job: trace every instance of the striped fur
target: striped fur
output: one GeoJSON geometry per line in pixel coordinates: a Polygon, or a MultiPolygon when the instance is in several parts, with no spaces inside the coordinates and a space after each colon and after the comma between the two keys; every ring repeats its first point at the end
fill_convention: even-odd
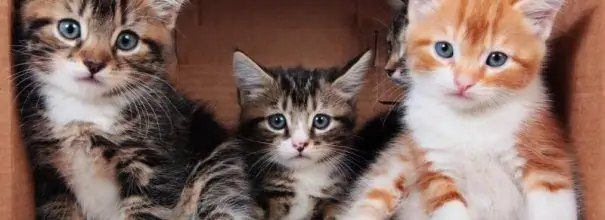
{"type": "Polygon", "coordinates": [[[257,202],[256,216],[258,219],[283,220],[323,219],[331,215],[332,210],[339,201],[344,190],[354,175],[355,166],[362,163],[353,144],[354,138],[353,131],[355,124],[355,96],[362,84],[364,76],[369,67],[372,55],[368,52],[354,59],[344,69],[321,69],[309,70],[301,68],[265,68],[257,64],[241,52],[235,52],[234,57],[234,64],[240,97],[241,112],[238,139],[248,154],[249,174],[253,184],[253,194],[257,202]],[[325,128],[313,127],[314,118],[322,113],[331,117],[331,123],[325,128]],[[282,129],[272,128],[270,124],[271,115],[283,114],[286,124],[282,129]],[[297,142],[305,142],[306,149],[296,151],[297,142]]]}
{"type": "MultiPolygon", "coordinates": [[[[243,166],[222,170],[226,163],[240,166],[244,159],[231,148],[218,146],[226,137],[226,133],[207,111],[174,90],[166,80],[167,66],[174,56],[172,33],[177,14],[182,2],[173,0],[24,0],[20,9],[20,17],[22,46],[16,50],[27,66],[19,63],[16,75],[24,139],[29,153],[34,173],[37,219],[92,219],[103,220],[126,219],[173,219],[182,214],[173,210],[178,205],[197,198],[200,202],[199,219],[216,219],[218,215],[245,216],[246,202],[237,203],[238,207],[217,204],[223,201],[238,201],[232,195],[240,195],[242,201],[249,201],[243,166]],[[60,23],[65,19],[71,23],[70,30],[74,30],[73,22],[79,23],[80,34],[71,40],[59,31],[60,23]],[[118,35],[130,33],[130,39],[138,39],[136,46],[128,50],[118,44],[118,35]],[[206,182],[201,189],[192,190],[189,186],[206,182]]],[[[197,205],[197,200],[189,203],[197,205]]]]}
{"type": "Polygon", "coordinates": [[[389,0],[390,5],[395,8],[395,14],[389,26],[388,33],[387,33],[388,59],[384,68],[391,80],[399,86],[405,87],[409,81],[408,70],[405,65],[406,61],[405,56],[405,47],[406,43],[405,38],[405,30],[408,24],[407,11],[408,0],[389,0]]]}

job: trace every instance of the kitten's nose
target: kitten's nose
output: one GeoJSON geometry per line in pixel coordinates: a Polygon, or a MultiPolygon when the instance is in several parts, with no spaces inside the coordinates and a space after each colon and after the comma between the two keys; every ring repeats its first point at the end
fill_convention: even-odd
{"type": "Polygon", "coordinates": [[[471,77],[463,75],[459,75],[454,78],[454,82],[457,88],[459,93],[463,93],[472,87],[477,83],[477,79],[476,79],[473,77],[471,77]]]}
{"type": "Polygon", "coordinates": [[[97,73],[101,70],[106,66],[106,64],[102,62],[98,62],[89,60],[84,60],[83,63],[88,69],[91,75],[93,75],[97,73]]]}
{"type": "Polygon", "coordinates": [[[473,86],[474,86],[474,83],[462,83],[458,81],[455,81],[456,87],[457,85],[458,91],[459,93],[463,93],[469,89],[473,86]]]}
{"type": "Polygon", "coordinates": [[[308,142],[304,141],[300,142],[293,142],[293,146],[299,153],[303,151],[304,151],[304,149],[308,146],[308,142]]]}

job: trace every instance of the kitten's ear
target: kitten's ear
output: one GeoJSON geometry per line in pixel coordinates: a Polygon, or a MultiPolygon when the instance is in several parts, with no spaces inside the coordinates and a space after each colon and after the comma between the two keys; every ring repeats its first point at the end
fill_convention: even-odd
{"type": "Polygon", "coordinates": [[[240,104],[248,100],[257,98],[265,92],[268,86],[269,86],[275,81],[272,77],[263,70],[264,69],[241,51],[236,50],[233,55],[233,70],[236,78],[236,82],[237,86],[240,104]]]}
{"type": "Polygon", "coordinates": [[[550,36],[557,14],[560,10],[565,0],[522,0],[513,5],[517,10],[521,11],[528,21],[537,35],[546,40],[550,36]]]}
{"type": "Polygon", "coordinates": [[[187,0],[151,0],[151,6],[155,9],[158,16],[165,22],[169,29],[174,29],[177,19],[179,13],[182,7],[186,4],[187,0]]]}
{"type": "Polygon", "coordinates": [[[410,22],[414,22],[422,19],[427,15],[435,11],[441,2],[443,0],[408,0],[408,19],[410,22]]]}
{"type": "Polygon", "coordinates": [[[369,50],[361,55],[353,59],[346,65],[344,69],[344,73],[335,80],[332,85],[340,94],[342,96],[347,99],[352,99],[358,93],[362,86],[364,82],[365,74],[369,71],[373,58],[372,52],[373,51],[369,50]]]}

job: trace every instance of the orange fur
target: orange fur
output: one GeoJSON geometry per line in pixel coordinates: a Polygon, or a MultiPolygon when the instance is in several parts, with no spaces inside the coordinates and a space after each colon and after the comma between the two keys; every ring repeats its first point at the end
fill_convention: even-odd
{"type": "Polygon", "coordinates": [[[524,187],[526,190],[541,189],[546,189],[553,192],[563,189],[571,189],[573,185],[570,155],[564,149],[565,143],[557,124],[552,114],[547,111],[538,111],[534,117],[534,120],[530,121],[519,135],[519,143],[517,148],[521,156],[527,160],[523,170],[524,187]]]}
{"type": "Polygon", "coordinates": [[[454,180],[442,174],[436,172],[426,171],[421,171],[419,178],[417,183],[425,198],[426,202],[425,209],[430,213],[434,212],[438,208],[445,204],[447,202],[458,200],[465,204],[467,203],[459,191],[456,188],[454,180]]]}
{"type": "MultiPolygon", "coordinates": [[[[419,95],[407,100],[410,104],[406,118],[410,123],[410,134],[401,134],[377,162],[368,175],[376,185],[365,187],[365,201],[353,203],[351,210],[343,215],[343,219],[361,216],[381,219],[399,210],[393,210],[393,198],[405,199],[409,190],[419,190],[427,216],[437,213],[441,219],[465,219],[470,215],[485,212],[499,212],[498,207],[476,205],[473,189],[463,188],[471,185],[459,185],[449,172],[438,169],[442,166],[448,166],[450,161],[458,155],[501,156],[499,152],[488,152],[491,146],[469,146],[467,153],[466,144],[474,145],[473,140],[462,138],[456,140],[465,144],[448,144],[445,140],[445,146],[419,146],[416,141],[424,143],[432,137],[429,131],[444,133],[456,126],[435,126],[415,120],[412,115],[431,119],[421,111],[429,110],[434,101],[443,101],[445,106],[435,106],[438,110],[459,117],[449,123],[485,116],[486,120],[492,120],[490,112],[511,99],[518,101],[520,117],[504,114],[522,125],[518,132],[516,144],[502,144],[505,153],[518,154],[518,158],[502,160],[498,166],[512,173],[520,169],[523,194],[527,195],[533,190],[543,190],[554,192],[573,187],[570,157],[564,148],[565,143],[552,114],[546,110],[544,90],[539,84],[541,67],[546,55],[546,38],[562,1],[530,0],[410,0],[405,52],[412,82],[410,96],[419,95]],[[453,84],[461,77],[472,86],[478,85],[482,86],[467,97],[470,101],[452,101],[452,109],[461,106],[461,111],[450,111],[447,107],[449,99],[457,99],[446,92],[460,88],[453,84]],[[501,51],[508,59],[504,65],[487,65],[488,54],[501,51]],[[453,56],[438,55],[434,45],[438,42],[446,42],[452,44],[453,56]],[[454,211],[445,208],[445,214],[437,212],[443,205],[458,200],[466,207],[454,206],[454,211]],[[411,166],[412,172],[403,172],[395,177],[389,172],[395,167],[411,166]],[[465,111],[468,105],[476,104],[481,111],[465,111]],[[522,116],[527,109],[537,111],[527,117],[522,116]],[[385,188],[384,183],[393,181],[393,188],[385,188]],[[433,98],[438,99],[425,102],[421,98],[433,98]],[[367,209],[369,214],[365,213],[358,209],[367,209]],[[430,86],[443,86],[432,90],[430,86]],[[426,129],[420,132],[412,129],[426,129]],[[487,211],[474,209],[491,209],[487,211]],[[383,207],[377,204],[388,204],[383,207]],[[459,216],[448,216],[453,213],[459,216]]],[[[551,198],[533,194],[532,200],[527,198],[529,213],[540,213],[528,219],[538,219],[545,214],[543,210],[547,205],[540,203],[551,198]]],[[[562,206],[565,220],[574,213],[569,191],[559,195],[553,195],[554,204],[562,206]]],[[[452,162],[452,171],[464,178],[467,166],[474,166],[475,160],[467,163],[452,162]]],[[[477,143],[496,143],[499,137],[508,138],[515,135],[516,127],[510,127],[510,136],[498,136],[493,140],[477,138],[477,143]]],[[[516,195],[512,195],[503,206],[519,204],[516,195]]],[[[473,131],[483,127],[469,122],[466,131],[473,131]]],[[[511,182],[517,182],[517,176],[510,174],[511,182]]],[[[466,179],[466,184],[483,184],[466,179]]],[[[393,64],[392,59],[385,65],[388,70],[393,64]]]]}
{"type": "Polygon", "coordinates": [[[512,9],[514,1],[504,0],[493,1],[473,0],[451,0],[449,1],[441,1],[436,11],[421,21],[410,23],[407,39],[409,43],[407,48],[411,63],[410,68],[419,73],[445,67],[453,69],[457,75],[465,75],[485,85],[501,86],[513,89],[523,89],[538,75],[546,49],[541,39],[537,38],[525,23],[523,15],[519,11],[512,9]],[[459,42],[458,52],[462,55],[455,61],[441,61],[432,54],[434,43],[438,40],[445,40],[459,42]],[[487,70],[483,68],[485,54],[492,49],[506,52],[513,62],[508,68],[495,70],[487,70]],[[534,48],[530,51],[526,48],[534,48]]]}

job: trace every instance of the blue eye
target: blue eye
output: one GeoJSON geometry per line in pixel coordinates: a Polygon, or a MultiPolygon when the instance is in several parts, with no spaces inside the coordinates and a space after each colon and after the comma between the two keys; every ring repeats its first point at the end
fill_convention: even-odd
{"type": "Polygon", "coordinates": [[[331,121],[331,117],[327,115],[323,114],[319,114],[315,116],[313,120],[313,126],[318,129],[325,129],[329,126],[331,121]]]}
{"type": "Polygon", "coordinates": [[[280,114],[275,114],[267,117],[268,123],[271,128],[277,130],[281,130],[285,128],[287,123],[286,124],[286,119],[284,115],[280,114]]]}
{"type": "Polygon", "coordinates": [[[503,65],[507,62],[508,58],[509,57],[505,54],[501,52],[493,52],[489,54],[487,60],[486,59],[486,64],[491,67],[499,67],[503,65]]]}
{"type": "Polygon", "coordinates": [[[139,40],[139,36],[135,33],[130,31],[122,31],[118,36],[116,40],[116,47],[121,50],[125,51],[129,51],[135,49],[138,44],[139,40]]]}
{"type": "Polygon", "coordinates": [[[440,41],[441,42],[437,42],[434,46],[434,48],[437,54],[438,55],[443,58],[449,58],[453,57],[454,53],[454,51],[453,46],[449,43],[448,42],[440,41]]]}
{"type": "Polygon", "coordinates": [[[80,24],[76,21],[72,19],[63,19],[61,20],[60,20],[57,27],[59,32],[61,36],[69,40],[73,40],[81,37],[81,31],[80,24]]]}

